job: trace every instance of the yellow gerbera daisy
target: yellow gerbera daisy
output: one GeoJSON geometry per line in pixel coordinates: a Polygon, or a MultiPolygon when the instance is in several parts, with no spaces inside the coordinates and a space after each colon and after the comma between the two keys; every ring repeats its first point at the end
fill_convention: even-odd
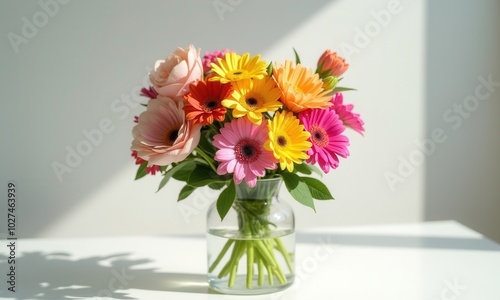
{"type": "Polygon", "coordinates": [[[332,95],[328,95],[331,90],[323,90],[323,83],[318,74],[300,64],[295,65],[290,61],[288,59],[282,67],[278,62],[273,70],[273,75],[282,93],[281,100],[288,109],[294,112],[300,112],[310,108],[325,108],[332,105],[330,101],[332,95]]]}
{"type": "Polygon", "coordinates": [[[242,56],[235,53],[227,53],[223,59],[219,58],[217,60],[219,64],[211,63],[212,69],[216,75],[210,78],[211,81],[219,81],[223,83],[231,82],[246,79],[261,79],[267,75],[266,68],[266,61],[260,59],[260,55],[257,55],[250,58],[250,54],[246,53],[242,56]]]}
{"type": "Polygon", "coordinates": [[[238,118],[245,116],[253,123],[257,125],[261,125],[263,114],[264,112],[275,111],[282,107],[282,103],[278,101],[281,94],[274,81],[274,80],[266,76],[259,80],[241,80],[233,83],[233,93],[229,98],[222,101],[222,105],[228,108],[231,108],[233,117],[238,118]]]}
{"type": "Polygon", "coordinates": [[[312,145],[308,140],[310,136],[309,132],[304,130],[304,126],[300,124],[298,119],[292,112],[288,112],[285,114],[278,112],[274,115],[274,118],[268,122],[269,135],[269,139],[264,145],[265,149],[273,152],[275,158],[279,160],[281,170],[287,169],[291,173],[294,168],[294,163],[300,164],[310,156],[306,153],[312,145]]]}

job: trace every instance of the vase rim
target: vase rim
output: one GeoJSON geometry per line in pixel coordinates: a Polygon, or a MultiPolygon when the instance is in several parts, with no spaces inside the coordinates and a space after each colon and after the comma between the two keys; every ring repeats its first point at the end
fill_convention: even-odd
{"type": "Polygon", "coordinates": [[[279,177],[267,178],[258,178],[257,181],[260,182],[276,181],[278,181],[282,180],[282,178],[278,176],[279,177]]]}
{"type": "Polygon", "coordinates": [[[259,199],[270,198],[278,194],[280,188],[283,181],[281,177],[275,177],[271,178],[258,179],[254,186],[250,187],[248,185],[244,180],[241,185],[236,185],[236,198],[243,199],[259,199]]]}

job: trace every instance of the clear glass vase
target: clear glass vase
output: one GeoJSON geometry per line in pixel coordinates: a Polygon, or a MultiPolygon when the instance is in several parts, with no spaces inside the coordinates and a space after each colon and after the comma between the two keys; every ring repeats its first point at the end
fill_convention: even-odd
{"type": "Polygon", "coordinates": [[[227,294],[263,294],[281,291],[292,285],[294,278],[294,262],[295,246],[294,215],[292,209],[287,203],[279,201],[279,193],[282,181],[280,178],[258,180],[256,186],[252,188],[248,187],[244,181],[236,187],[236,198],[231,209],[222,221],[217,211],[216,201],[208,208],[207,221],[208,278],[210,287],[214,290],[227,294]]]}

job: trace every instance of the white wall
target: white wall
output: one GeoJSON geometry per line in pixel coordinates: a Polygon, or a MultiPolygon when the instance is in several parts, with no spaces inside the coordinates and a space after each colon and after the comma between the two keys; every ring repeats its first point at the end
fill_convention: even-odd
{"type": "MultiPolygon", "coordinates": [[[[71,1],[63,5],[43,24],[43,11],[38,1],[0,1],[0,34],[2,101],[0,127],[2,140],[0,167],[0,193],[6,196],[6,183],[11,179],[18,183],[18,235],[24,237],[61,237],[80,236],[203,233],[206,207],[215,196],[213,192],[198,193],[181,204],[176,203],[176,196],[182,185],[172,184],[155,194],[159,176],[134,182],[135,167],[129,151],[133,116],[141,112],[136,93],[155,60],[163,58],[178,46],[184,47],[191,43],[205,51],[228,48],[241,52],[261,53],[266,60],[280,60],[293,57],[292,46],[302,55],[302,62],[314,68],[318,57],[327,47],[348,57],[352,66],[345,75],[344,84],[359,90],[345,94],[345,101],[353,103],[366,122],[366,134],[364,138],[351,131],[351,158],[342,161],[339,169],[325,176],[324,180],[331,188],[336,200],[317,204],[317,213],[297,204],[283,190],[283,198],[294,204],[298,227],[315,226],[411,222],[422,220],[424,212],[424,166],[417,166],[403,178],[399,173],[400,157],[406,157],[415,148],[414,139],[423,139],[425,132],[425,2],[405,0],[347,1],[222,1],[217,3],[234,3],[232,8],[219,16],[212,1],[71,1]],[[86,139],[83,131],[96,131],[102,121],[111,127],[82,160],[59,180],[51,166],[55,162],[67,164],[68,148],[74,149],[86,139]],[[24,17],[31,21],[35,15],[43,25],[16,50],[7,36],[11,33],[22,35],[24,17]],[[386,178],[388,173],[402,177],[391,185],[386,178]]],[[[0,227],[5,232],[5,200],[1,204],[0,227]]]]}
{"type": "Polygon", "coordinates": [[[426,133],[427,137],[435,128],[442,128],[447,138],[443,143],[439,144],[428,158],[425,179],[426,192],[425,197],[425,219],[430,220],[453,218],[494,239],[500,240],[500,108],[500,3],[494,0],[473,2],[463,1],[430,1],[428,7],[428,25],[426,97],[426,133]],[[491,79],[494,84],[483,84],[491,79]]]}

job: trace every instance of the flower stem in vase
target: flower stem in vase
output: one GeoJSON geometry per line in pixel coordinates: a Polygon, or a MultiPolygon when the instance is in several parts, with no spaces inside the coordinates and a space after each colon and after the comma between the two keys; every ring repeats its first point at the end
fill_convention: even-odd
{"type": "Polygon", "coordinates": [[[222,267],[217,274],[217,278],[222,279],[227,277],[227,288],[233,288],[238,280],[244,280],[246,289],[252,289],[256,286],[261,287],[265,284],[266,278],[269,286],[282,286],[288,283],[287,275],[293,274],[293,249],[289,252],[283,242],[276,230],[276,225],[268,220],[270,212],[270,201],[258,199],[237,199],[233,206],[237,213],[238,227],[236,234],[229,238],[222,247],[216,258],[209,267],[209,273],[214,272],[220,264],[222,267]]]}

